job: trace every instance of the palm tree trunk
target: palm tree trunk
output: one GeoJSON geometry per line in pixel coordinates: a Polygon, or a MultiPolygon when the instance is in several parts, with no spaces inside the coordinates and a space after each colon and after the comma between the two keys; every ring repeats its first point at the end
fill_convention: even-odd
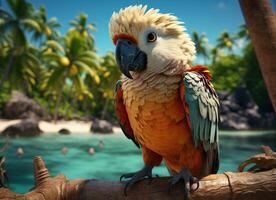
{"type": "Polygon", "coordinates": [[[101,119],[105,119],[104,118],[106,114],[109,103],[109,98],[106,98],[105,102],[104,107],[101,114],[101,119]]]}
{"type": "Polygon", "coordinates": [[[8,63],[6,67],[4,72],[0,81],[0,91],[3,87],[4,83],[7,79],[9,76],[12,69],[13,60],[15,53],[16,49],[15,44],[11,50],[11,53],[9,57],[8,63]]]}
{"type": "Polygon", "coordinates": [[[59,91],[58,96],[58,98],[55,106],[54,115],[54,123],[58,122],[57,121],[58,114],[58,110],[62,97],[63,90],[64,86],[64,83],[63,85],[59,91]]]}
{"type": "MultiPolygon", "coordinates": [[[[9,76],[12,69],[13,61],[16,50],[16,45],[17,47],[16,41],[15,43],[16,39],[13,44],[13,46],[11,50],[11,53],[9,57],[8,63],[6,67],[2,77],[0,81],[0,91],[3,87],[4,83],[7,79],[9,76]]],[[[15,31],[14,36],[15,40],[18,34],[17,31],[15,31]]]]}
{"type": "Polygon", "coordinates": [[[239,0],[240,4],[249,32],[258,60],[259,61],[262,73],[268,92],[275,111],[276,113],[276,17],[271,5],[269,0],[239,0]]]}
{"type": "Polygon", "coordinates": [[[71,85],[69,92],[65,101],[67,102],[71,102],[70,103],[71,106],[72,104],[71,109],[67,109],[66,112],[66,119],[70,118],[69,117],[69,115],[70,111],[74,111],[74,100],[73,99],[75,98],[71,98],[70,100],[70,94],[74,93],[73,92],[73,86],[71,85]]]}

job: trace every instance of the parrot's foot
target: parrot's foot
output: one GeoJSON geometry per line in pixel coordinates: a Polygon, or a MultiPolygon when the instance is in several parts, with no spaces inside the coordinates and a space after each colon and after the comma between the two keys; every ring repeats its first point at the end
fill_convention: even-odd
{"type": "Polygon", "coordinates": [[[120,182],[123,179],[129,179],[130,177],[130,180],[128,180],[124,188],[124,193],[126,197],[127,195],[127,189],[132,186],[136,183],[142,180],[147,177],[150,179],[152,179],[152,172],[153,166],[145,166],[144,168],[136,172],[124,174],[120,177],[120,182]]]}
{"type": "Polygon", "coordinates": [[[184,199],[187,200],[190,191],[194,191],[198,189],[199,185],[199,182],[197,178],[192,176],[192,175],[188,169],[184,168],[180,173],[174,176],[173,177],[170,182],[169,189],[169,193],[170,193],[172,188],[179,183],[184,183],[184,199]],[[192,187],[193,184],[196,184],[196,188],[194,190],[192,187]]]}

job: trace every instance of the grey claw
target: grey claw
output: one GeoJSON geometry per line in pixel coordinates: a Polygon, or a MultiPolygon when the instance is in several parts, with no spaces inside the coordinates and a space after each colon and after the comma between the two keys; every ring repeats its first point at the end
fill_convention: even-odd
{"type": "Polygon", "coordinates": [[[168,194],[170,194],[173,187],[179,183],[184,183],[184,191],[183,189],[184,195],[184,199],[187,200],[190,192],[196,191],[199,187],[199,182],[197,178],[192,176],[192,174],[187,169],[183,169],[180,173],[175,176],[170,180],[170,184],[168,190],[168,194]],[[195,189],[192,189],[192,185],[194,184],[198,184],[197,185],[195,189]],[[188,189],[187,184],[190,184],[188,189]]]}
{"type": "Polygon", "coordinates": [[[154,167],[149,166],[145,166],[143,169],[137,172],[132,173],[124,174],[120,177],[120,182],[123,178],[128,179],[126,178],[131,178],[126,184],[124,188],[124,193],[126,197],[127,195],[127,190],[128,188],[133,186],[136,183],[142,180],[146,177],[148,177],[151,181],[152,177],[152,168],[154,167]]]}

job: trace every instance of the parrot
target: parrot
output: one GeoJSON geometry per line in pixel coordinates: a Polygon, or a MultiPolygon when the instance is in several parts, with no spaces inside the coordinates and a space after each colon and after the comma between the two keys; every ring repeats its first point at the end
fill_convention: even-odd
{"type": "Polygon", "coordinates": [[[150,9],[145,5],[133,5],[113,13],[109,22],[109,34],[115,46],[115,56],[118,67],[122,73],[121,79],[117,82],[115,92],[115,112],[122,130],[128,139],[132,140],[137,147],[141,148],[144,167],[139,171],[123,174],[119,180],[128,179],[124,189],[125,194],[128,189],[144,178],[152,178],[152,169],[164,162],[169,172],[172,177],[169,184],[169,189],[180,183],[185,183],[183,191],[186,200],[195,183],[199,187],[199,179],[207,175],[217,173],[219,166],[219,133],[218,129],[219,115],[219,99],[211,82],[212,76],[207,67],[202,65],[192,65],[196,52],[195,45],[189,36],[182,22],[175,15],[159,13],[159,9],[150,9]]]}

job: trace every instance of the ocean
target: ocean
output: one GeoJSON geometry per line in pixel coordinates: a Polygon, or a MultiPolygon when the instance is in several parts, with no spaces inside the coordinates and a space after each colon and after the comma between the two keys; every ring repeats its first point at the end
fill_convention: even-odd
{"type": "MultiPolygon", "coordinates": [[[[71,179],[82,178],[90,179],[117,180],[124,173],[137,171],[142,168],[143,164],[141,152],[135,145],[122,134],[100,135],[102,134],[80,135],[75,134],[69,135],[49,134],[45,134],[41,136],[30,138],[15,138],[10,140],[10,144],[8,148],[2,155],[6,156],[6,168],[9,179],[9,185],[12,190],[19,193],[24,193],[34,186],[33,169],[33,157],[37,155],[41,155],[46,163],[46,165],[53,176],[62,173],[71,179]],[[24,153],[20,158],[16,154],[16,149],[20,147],[24,149],[24,153]],[[93,148],[95,152],[94,156],[88,153],[89,148],[93,148]],[[68,151],[66,155],[61,152],[64,146],[68,151]]],[[[221,131],[220,141],[221,157],[220,168],[219,172],[230,171],[236,171],[239,164],[250,156],[261,152],[260,146],[263,144],[270,146],[275,152],[276,148],[276,131],[221,131]]],[[[153,173],[162,176],[168,176],[169,174],[165,166],[163,164],[159,167],[154,168],[153,173]]],[[[0,146],[3,146],[4,138],[0,136],[0,146]]]]}

